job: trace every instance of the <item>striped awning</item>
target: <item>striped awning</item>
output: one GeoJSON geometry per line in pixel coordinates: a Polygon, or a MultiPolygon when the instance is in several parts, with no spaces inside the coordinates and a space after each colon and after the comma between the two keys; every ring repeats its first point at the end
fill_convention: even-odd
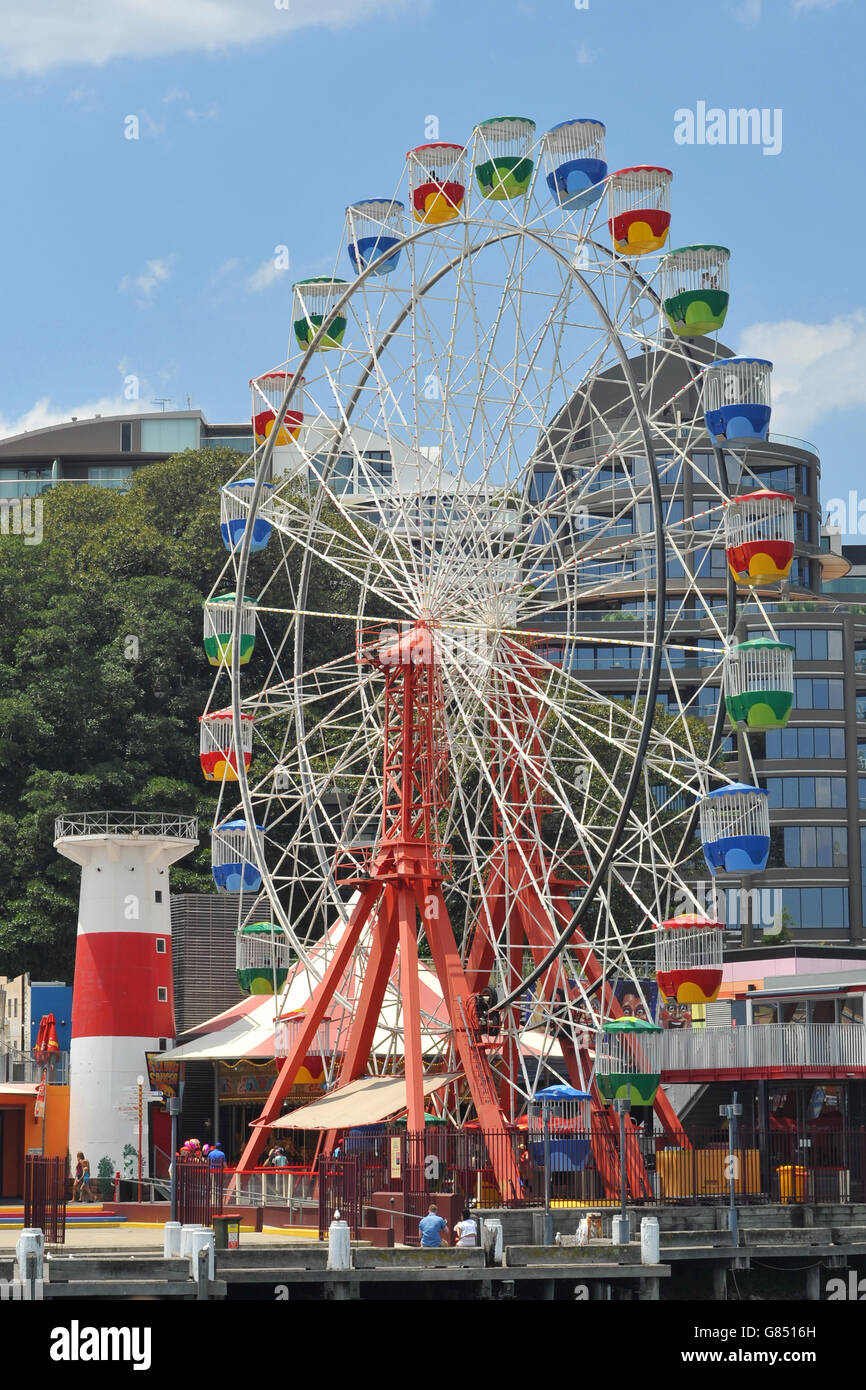
{"type": "MultiPolygon", "coordinates": [[[[407,1106],[406,1084],[405,1077],[376,1076],[362,1078],[337,1089],[305,1106],[293,1110],[270,1124],[270,1129],[341,1130],[375,1123],[404,1111],[407,1106]]],[[[458,1074],[425,1078],[423,1085],[425,1097],[461,1078],[458,1074]]]]}

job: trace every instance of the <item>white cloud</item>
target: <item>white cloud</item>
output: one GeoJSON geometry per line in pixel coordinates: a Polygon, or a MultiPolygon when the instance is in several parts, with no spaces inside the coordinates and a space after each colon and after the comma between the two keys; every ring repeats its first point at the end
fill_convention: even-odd
{"type": "Polygon", "coordinates": [[[76,105],[87,111],[95,109],[97,97],[96,89],[83,81],[70,91],[66,99],[71,105],[76,105]]]}
{"type": "Polygon", "coordinates": [[[762,16],[762,0],[741,0],[740,4],[733,7],[731,12],[735,18],[749,28],[755,27],[759,22],[762,16]]]}
{"type": "Polygon", "coordinates": [[[184,89],[172,88],[161,98],[162,104],[169,105],[177,103],[183,105],[185,117],[193,122],[206,119],[211,120],[218,118],[219,109],[216,103],[211,103],[205,110],[198,110],[193,106],[191,94],[184,89]]]}
{"type": "Polygon", "coordinates": [[[280,38],[310,26],[343,27],[375,16],[417,10],[417,0],[285,0],[278,9],[277,0],[132,0],[42,0],[3,0],[3,25],[0,34],[0,73],[38,73],[69,64],[102,65],[116,58],[148,58],[190,51],[216,51],[280,38]]]}
{"type": "Polygon", "coordinates": [[[149,302],[157,286],[170,278],[170,272],[167,262],[163,259],[153,259],[146,262],[144,270],[136,277],[124,276],[119,285],[120,291],[136,289],[144,300],[149,302]]]}
{"type": "Polygon", "coordinates": [[[753,324],[741,334],[738,346],[741,354],[765,357],[774,363],[772,388],[773,414],[772,430],[802,436],[820,419],[839,412],[866,408],[866,312],[858,310],[850,314],[838,316],[826,324],[809,324],[794,320],[753,324]]]}
{"type": "Polygon", "coordinates": [[[286,273],[287,267],[277,264],[276,257],[270,257],[259,265],[255,271],[247,279],[248,288],[254,291],[259,292],[268,288],[283,277],[286,273]]]}
{"type": "Polygon", "coordinates": [[[184,114],[187,119],[196,122],[200,120],[213,120],[218,119],[219,109],[215,102],[205,109],[201,110],[197,110],[191,107],[184,110],[184,114]]]}
{"type": "Polygon", "coordinates": [[[29,430],[35,430],[63,423],[69,423],[74,416],[79,420],[89,419],[98,414],[104,416],[128,415],[143,412],[153,411],[154,407],[150,400],[129,400],[121,393],[111,396],[107,396],[65,409],[53,405],[50,397],[44,396],[14,420],[0,416],[0,437],[14,436],[29,430]]]}

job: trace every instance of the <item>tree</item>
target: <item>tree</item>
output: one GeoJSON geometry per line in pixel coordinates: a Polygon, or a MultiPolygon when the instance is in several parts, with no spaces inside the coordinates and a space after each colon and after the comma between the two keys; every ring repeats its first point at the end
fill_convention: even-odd
{"type": "MultiPolygon", "coordinates": [[[[151,809],[198,815],[202,829],[200,848],[171,871],[174,891],[213,891],[208,837],[214,803],[198,768],[198,717],[206,706],[214,675],[202,648],[202,604],[227,560],[219,529],[219,489],[237,470],[238,454],[230,449],[185,452],[137,471],[127,492],[62,483],[44,496],[43,543],[27,547],[19,535],[0,536],[0,757],[5,774],[0,785],[0,847],[5,871],[0,879],[0,972],[72,976],[80,870],[53,850],[54,817],[66,812],[102,809],[151,809]]],[[[326,566],[316,566],[310,582],[315,606],[325,606],[333,597],[334,576],[326,566]]],[[[312,634],[313,650],[326,660],[336,637],[325,623],[312,634]]],[[[251,557],[249,592],[271,572],[267,555],[251,557]]],[[[268,655],[257,649],[249,669],[250,689],[259,685],[268,655]]],[[[291,576],[269,590],[274,604],[291,600],[291,576]]]]}

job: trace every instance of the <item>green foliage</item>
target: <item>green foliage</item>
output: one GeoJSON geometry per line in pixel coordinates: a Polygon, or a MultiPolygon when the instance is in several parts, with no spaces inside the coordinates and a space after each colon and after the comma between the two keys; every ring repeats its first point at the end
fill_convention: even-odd
{"type": "MultiPolygon", "coordinates": [[[[202,832],[200,849],[171,870],[173,891],[211,891],[208,832],[214,803],[199,770],[197,719],[206,706],[214,675],[202,647],[202,604],[228,559],[219,532],[219,488],[237,471],[238,453],[225,449],[186,452],[137,471],[127,492],[68,484],[56,487],[44,496],[43,544],[25,547],[21,536],[0,536],[0,757],[5,774],[0,785],[0,973],[72,978],[80,870],[53,850],[54,818],[61,813],[97,809],[149,809],[199,815],[202,832]]],[[[328,606],[352,597],[336,589],[327,567],[313,568],[311,606],[328,606]]],[[[251,558],[249,591],[268,575],[274,559],[266,554],[251,558]]],[[[275,604],[289,599],[291,576],[269,591],[275,604]]],[[[335,641],[346,638],[322,625],[322,660],[335,641]]]]}
{"type": "Polygon", "coordinates": [[[104,1199],[113,1197],[114,1181],[114,1169],[112,1160],[110,1156],[104,1156],[98,1160],[96,1172],[98,1185],[98,1195],[104,1199]]]}

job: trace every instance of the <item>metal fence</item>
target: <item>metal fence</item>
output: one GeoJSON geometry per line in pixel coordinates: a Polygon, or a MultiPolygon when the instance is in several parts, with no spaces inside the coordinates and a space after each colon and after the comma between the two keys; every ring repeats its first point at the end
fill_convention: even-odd
{"type": "MultiPolygon", "coordinates": [[[[752,1204],[866,1201],[866,1129],[760,1131],[743,1125],[731,1155],[726,1126],[659,1135],[630,1125],[624,1155],[628,1202],[642,1206],[726,1204],[733,1175],[736,1202],[752,1204]]],[[[320,1159],[316,1176],[321,1233],[338,1207],[356,1236],[377,1194],[391,1203],[398,1214],[420,1217],[436,1193],[456,1193],[481,1208],[541,1206],[545,1196],[544,1143],[536,1134],[520,1130],[505,1134],[435,1126],[416,1137],[391,1127],[377,1135],[347,1135],[341,1158],[320,1159]],[[495,1175],[517,1166],[520,1190],[503,1191],[495,1175]]],[[[619,1205],[621,1159],[618,1130],[601,1122],[585,1129],[563,1125],[551,1127],[548,1193],[553,1207],[619,1205]]]]}
{"type": "Polygon", "coordinates": [[[226,1184],[226,1169],[224,1165],[211,1166],[199,1160],[178,1157],[176,1159],[177,1169],[176,1180],[177,1220],[182,1224],[210,1226],[214,1217],[223,1213],[226,1184]]]}
{"type": "Polygon", "coordinates": [[[24,1227],[42,1230],[46,1243],[61,1244],[65,1242],[66,1222],[66,1164],[63,1158],[37,1155],[26,1155],[24,1177],[24,1227]]]}
{"type": "Polygon", "coordinates": [[[240,1172],[231,1168],[225,1168],[227,1198],[235,1205],[284,1207],[289,1209],[318,1203],[318,1180],[317,1171],[304,1166],[292,1166],[281,1168],[263,1166],[240,1172]]]}

